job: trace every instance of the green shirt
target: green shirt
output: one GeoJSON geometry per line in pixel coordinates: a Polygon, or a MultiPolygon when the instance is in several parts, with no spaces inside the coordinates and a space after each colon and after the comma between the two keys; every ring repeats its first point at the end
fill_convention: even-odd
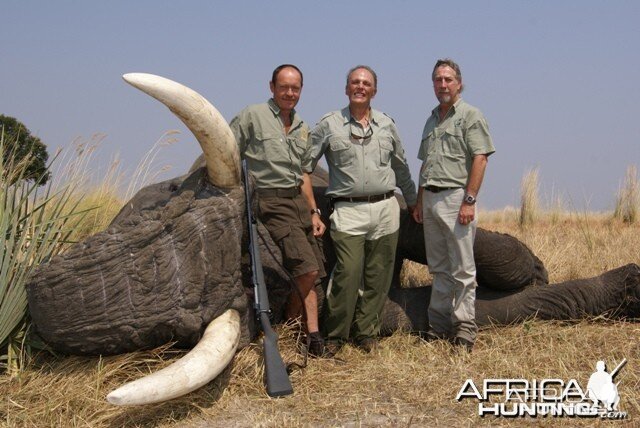
{"type": "Polygon", "coordinates": [[[243,110],[231,121],[230,126],[236,138],[242,158],[247,160],[248,168],[256,180],[257,188],[290,188],[302,185],[303,167],[308,169],[310,165],[309,149],[310,145],[308,140],[309,128],[294,110],[292,114],[292,122],[289,132],[285,133],[284,127],[280,117],[280,109],[272,98],[271,99],[266,103],[249,106],[243,110]]]}
{"type": "Polygon", "coordinates": [[[411,177],[397,129],[392,119],[381,112],[371,109],[370,114],[370,129],[366,130],[351,116],[349,106],[339,111],[335,111],[325,115],[311,132],[311,150],[312,168],[305,170],[310,173],[316,165],[320,157],[324,154],[329,168],[329,184],[327,195],[337,197],[371,196],[395,190],[396,186],[401,189],[408,205],[414,205],[417,199],[415,185],[411,177]],[[352,137],[352,133],[367,138],[357,139],[352,137]]]}
{"type": "Polygon", "coordinates": [[[481,154],[489,155],[495,152],[493,144],[489,133],[487,121],[478,109],[459,99],[450,109],[441,123],[439,119],[438,106],[433,110],[425,125],[418,156],[423,162],[420,174],[419,185],[423,187],[429,185],[441,187],[466,187],[474,156],[481,154]]]}

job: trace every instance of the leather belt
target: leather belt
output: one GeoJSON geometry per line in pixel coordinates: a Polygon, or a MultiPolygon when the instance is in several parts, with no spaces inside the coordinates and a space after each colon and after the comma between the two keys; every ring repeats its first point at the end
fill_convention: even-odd
{"type": "Polygon", "coordinates": [[[274,197],[289,198],[293,198],[301,194],[301,190],[300,187],[294,187],[292,188],[269,188],[257,189],[258,194],[263,197],[274,197]]]}
{"type": "Polygon", "coordinates": [[[376,202],[387,199],[393,197],[395,192],[393,190],[383,194],[371,195],[367,196],[345,197],[336,197],[331,199],[333,203],[338,202],[367,202],[369,203],[376,202]]]}
{"type": "Polygon", "coordinates": [[[441,187],[430,185],[426,186],[425,185],[425,189],[433,193],[436,193],[447,190],[459,189],[461,187],[441,187]]]}

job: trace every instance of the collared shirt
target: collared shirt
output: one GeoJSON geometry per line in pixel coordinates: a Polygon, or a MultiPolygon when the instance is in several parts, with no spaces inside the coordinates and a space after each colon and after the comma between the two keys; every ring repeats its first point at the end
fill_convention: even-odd
{"type": "Polygon", "coordinates": [[[292,123],[288,133],[285,133],[284,125],[280,117],[280,110],[274,100],[270,99],[267,103],[252,105],[241,111],[230,123],[230,127],[236,138],[242,158],[247,160],[249,170],[256,179],[257,188],[288,188],[300,186],[302,182],[303,168],[308,169],[310,165],[309,149],[310,145],[308,140],[309,128],[294,110],[292,114],[292,123]]]}
{"type": "Polygon", "coordinates": [[[414,205],[417,199],[415,185],[411,177],[397,129],[392,119],[383,113],[373,109],[370,110],[370,129],[365,130],[351,115],[348,106],[340,111],[335,111],[325,115],[311,132],[311,168],[307,172],[313,171],[320,157],[324,154],[329,168],[329,186],[327,190],[327,196],[340,197],[371,196],[395,190],[396,186],[400,188],[408,205],[414,205]],[[353,138],[352,133],[357,136],[365,138],[353,138]]]}
{"type": "Polygon", "coordinates": [[[417,157],[423,161],[420,174],[419,185],[423,187],[429,185],[441,187],[466,187],[474,156],[481,154],[489,155],[496,152],[489,134],[487,121],[478,109],[459,99],[450,109],[444,119],[440,122],[439,115],[439,107],[435,108],[426,123],[423,131],[421,145],[417,157]]]}

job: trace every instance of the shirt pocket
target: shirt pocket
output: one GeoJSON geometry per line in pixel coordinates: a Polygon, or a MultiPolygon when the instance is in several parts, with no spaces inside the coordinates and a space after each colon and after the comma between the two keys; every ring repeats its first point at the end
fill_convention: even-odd
{"type": "Polygon", "coordinates": [[[352,164],[353,160],[353,149],[350,143],[345,142],[344,140],[339,137],[334,137],[329,139],[329,146],[333,162],[334,162],[336,166],[347,166],[352,164]]]}
{"type": "Polygon", "coordinates": [[[419,149],[418,158],[424,161],[427,157],[433,153],[435,146],[434,142],[435,138],[435,134],[433,130],[432,131],[422,136],[421,144],[419,149]]]}
{"type": "Polygon", "coordinates": [[[394,149],[393,145],[390,141],[386,140],[379,140],[380,158],[380,165],[388,165],[391,159],[392,154],[394,149]]]}
{"type": "Polygon", "coordinates": [[[291,145],[294,157],[298,160],[304,159],[306,153],[309,147],[309,143],[299,138],[290,138],[291,145]]]}
{"type": "Polygon", "coordinates": [[[461,158],[465,157],[466,150],[465,149],[464,136],[461,128],[457,127],[453,127],[445,129],[443,137],[443,154],[450,157],[457,158],[461,158]]]}
{"type": "Polygon", "coordinates": [[[266,158],[271,160],[280,159],[288,159],[289,156],[287,148],[288,144],[284,140],[283,136],[274,132],[263,132],[256,132],[256,138],[258,141],[258,147],[255,148],[256,152],[264,154],[266,158]]]}

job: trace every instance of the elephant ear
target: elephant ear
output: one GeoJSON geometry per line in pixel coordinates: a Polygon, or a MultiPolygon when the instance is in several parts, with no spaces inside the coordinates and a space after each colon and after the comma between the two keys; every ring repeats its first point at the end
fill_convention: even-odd
{"type": "Polygon", "coordinates": [[[474,252],[477,274],[477,281],[479,286],[499,290],[514,290],[531,285],[541,285],[548,284],[548,274],[541,260],[537,258],[527,246],[511,235],[494,232],[478,228],[476,234],[474,252]]]}

